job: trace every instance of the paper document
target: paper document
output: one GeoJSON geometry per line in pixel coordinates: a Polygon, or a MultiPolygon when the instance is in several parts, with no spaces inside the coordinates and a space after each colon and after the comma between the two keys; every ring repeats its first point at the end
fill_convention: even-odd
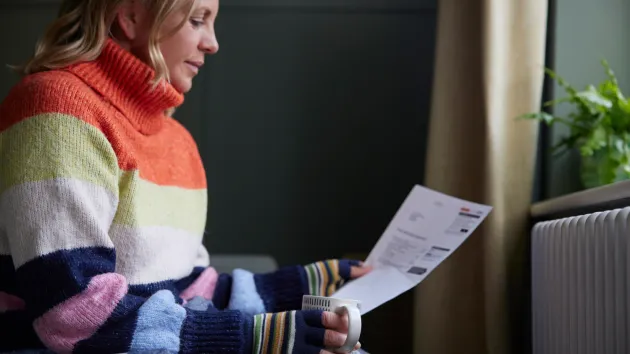
{"type": "Polygon", "coordinates": [[[331,296],[352,299],[361,301],[361,311],[364,315],[377,307],[418,285],[434,269],[460,246],[482,222],[492,210],[490,206],[478,204],[449,196],[418,185],[416,185],[407,197],[367,258],[366,264],[373,266],[373,271],[362,277],[348,283],[331,296]]]}

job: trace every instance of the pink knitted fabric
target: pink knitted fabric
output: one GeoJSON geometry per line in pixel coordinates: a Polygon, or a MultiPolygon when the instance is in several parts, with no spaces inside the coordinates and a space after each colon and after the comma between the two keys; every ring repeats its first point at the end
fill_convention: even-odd
{"type": "Polygon", "coordinates": [[[4,292],[0,292],[0,313],[16,310],[20,310],[25,308],[25,304],[23,300],[13,295],[4,292]]]}
{"type": "Polygon", "coordinates": [[[193,283],[180,294],[180,297],[186,301],[190,300],[196,296],[200,296],[208,300],[211,300],[217,283],[218,278],[218,274],[214,268],[208,266],[201,274],[193,283]]]}
{"type": "Polygon", "coordinates": [[[119,302],[127,292],[128,288],[124,277],[114,273],[107,273],[93,277],[86,290],[68,299],[34,321],[34,328],[36,332],[47,347],[59,353],[70,353],[78,342],[91,336],[101,327],[112,313],[119,302]]]}

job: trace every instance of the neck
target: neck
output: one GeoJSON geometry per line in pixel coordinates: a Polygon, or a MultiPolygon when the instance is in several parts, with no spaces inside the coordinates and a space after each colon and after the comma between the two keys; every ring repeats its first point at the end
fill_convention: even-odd
{"type": "Polygon", "coordinates": [[[159,132],[166,118],[165,112],[172,110],[183,103],[183,95],[175,90],[173,86],[163,80],[154,85],[155,74],[154,70],[135,56],[126,48],[124,43],[118,44],[113,39],[108,39],[99,57],[93,61],[81,63],[71,66],[68,70],[80,77],[96,91],[113,104],[132,124],[141,133],[149,135],[159,132]]]}

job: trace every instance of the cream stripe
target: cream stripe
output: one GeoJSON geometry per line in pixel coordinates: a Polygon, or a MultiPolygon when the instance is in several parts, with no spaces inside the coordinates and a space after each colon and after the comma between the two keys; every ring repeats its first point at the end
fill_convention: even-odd
{"type": "Polygon", "coordinates": [[[295,318],[295,311],[291,311],[290,314],[290,322],[289,326],[290,334],[288,345],[287,353],[293,353],[293,351],[295,340],[296,331],[295,318]]]}
{"type": "Polygon", "coordinates": [[[171,186],[161,186],[144,180],[139,177],[138,171],[122,173],[120,184],[120,195],[121,203],[113,223],[130,226],[165,226],[187,230],[192,233],[204,233],[207,208],[207,189],[194,190],[171,186]]]}
{"type": "Polygon", "coordinates": [[[74,117],[55,113],[39,115],[25,120],[16,124],[0,134],[0,193],[13,186],[28,182],[40,181],[63,177],[81,179],[103,187],[114,193],[118,193],[117,178],[119,169],[116,156],[114,151],[104,134],[96,128],[74,117]]]}
{"type": "Polygon", "coordinates": [[[116,272],[125,276],[130,285],[146,284],[173,279],[179,279],[189,275],[193,268],[197,252],[201,242],[201,235],[192,234],[184,230],[160,226],[151,226],[136,228],[120,225],[113,225],[110,230],[110,236],[116,248],[117,255],[116,272]]]}
{"type": "Polygon", "coordinates": [[[9,243],[14,262],[17,268],[32,259],[57,251],[88,247],[114,247],[107,233],[115,212],[117,200],[116,196],[102,187],[80,180],[64,178],[25,183],[6,190],[0,197],[0,229],[5,229],[9,237],[9,243]]]}
{"type": "Polygon", "coordinates": [[[200,245],[198,249],[196,258],[193,265],[195,267],[208,267],[210,264],[210,258],[207,250],[204,244],[200,245]]]}

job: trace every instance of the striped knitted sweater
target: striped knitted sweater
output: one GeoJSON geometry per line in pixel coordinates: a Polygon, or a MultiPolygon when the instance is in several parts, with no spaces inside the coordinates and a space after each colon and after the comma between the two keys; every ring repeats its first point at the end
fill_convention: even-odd
{"type": "MultiPolygon", "coordinates": [[[[219,274],[209,266],[209,256],[201,242],[206,220],[207,201],[205,172],[194,141],[186,129],[162,112],[183,103],[183,96],[166,83],[153,90],[149,80],[155,75],[150,68],[110,40],[97,60],[28,76],[15,86],[0,107],[0,338],[0,352],[30,348],[48,348],[56,352],[97,353],[146,352],[156,350],[187,353],[251,353],[254,340],[271,348],[274,344],[264,336],[283,337],[272,325],[262,326],[268,313],[298,309],[303,294],[329,294],[349,273],[350,264],[337,261],[322,262],[303,267],[286,267],[270,274],[253,274],[240,269],[230,274],[219,274]]],[[[281,326],[287,337],[296,331],[288,323],[281,326]]]]}

